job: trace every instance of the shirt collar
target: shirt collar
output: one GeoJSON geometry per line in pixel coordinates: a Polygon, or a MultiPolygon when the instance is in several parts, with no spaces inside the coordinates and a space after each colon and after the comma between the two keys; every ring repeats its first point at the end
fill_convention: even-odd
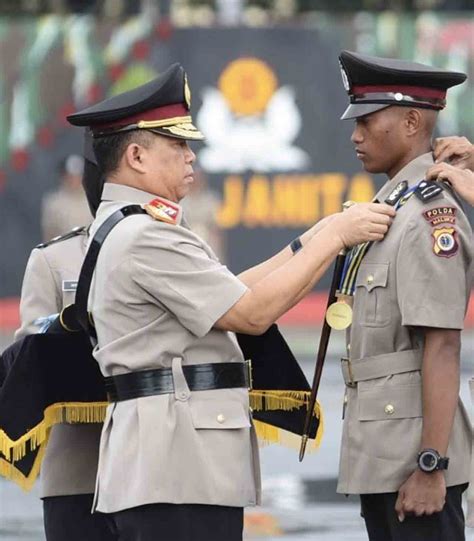
{"type": "Polygon", "coordinates": [[[176,224],[180,226],[183,218],[183,210],[180,205],[161,196],[147,192],[125,185],[106,182],[104,185],[102,195],[102,201],[106,202],[110,201],[115,202],[124,202],[133,204],[144,205],[156,199],[160,199],[163,203],[168,204],[179,209],[176,224]]]}
{"type": "Polygon", "coordinates": [[[376,195],[376,199],[382,203],[399,183],[405,180],[408,182],[409,187],[413,187],[425,178],[426,170],[434,164],[432,153],[430,152],[421,155],[416,158],[403,167],[393,178],[386,182],[376,195]]]}

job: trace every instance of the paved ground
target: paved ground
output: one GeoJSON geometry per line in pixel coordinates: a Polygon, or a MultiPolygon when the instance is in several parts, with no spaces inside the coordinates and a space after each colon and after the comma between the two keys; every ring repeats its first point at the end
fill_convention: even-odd
{"type": "MultiPolygon", "coordinates": [[[[326,430],[320,450],[314,454],[308,454],[301,465],[298,461],[297,452],[275,446],[265,447],[261,452],[264,493],[264,506],[248,510],[246,514],[246,540],[287,541],[357,541],[367,539],[359,512],[357,500],[338,496],[335,492],[338,458],[338,449],[341,427],[341,404],[343,389],[337,360],[343,348],[343,336],[335,334],[332,340],[328,361],[323,376],[320,397],[324,409],[326,430]]],[[[41,509],[37,488],[30,494],[25,494],[14,485],[0,480],[0,541],[44,541],[41,525],[41,509]]],[[[318,337],[318,331],[300,329],[285,332],[292,348],[302,362],[302,366],[311,380],[318,337]]],[[[462,394],[467,401],[467,380],[472,369],[472,358],[474,351],[474,334],[465,336],[463,351],[463,377],[462,394]]],[[[8,337],[0,337],[0,342],[8,343],[8,337]]]]}

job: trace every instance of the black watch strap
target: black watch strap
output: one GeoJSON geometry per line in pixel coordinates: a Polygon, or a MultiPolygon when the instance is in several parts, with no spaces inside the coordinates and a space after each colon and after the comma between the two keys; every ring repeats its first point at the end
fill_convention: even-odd
{"type": "Polygon", "coordinates": [[[447,470],[448,468],[449,462],[449,458],[447,457],[440,457],[438,464],[438,470],[447,470]]]}

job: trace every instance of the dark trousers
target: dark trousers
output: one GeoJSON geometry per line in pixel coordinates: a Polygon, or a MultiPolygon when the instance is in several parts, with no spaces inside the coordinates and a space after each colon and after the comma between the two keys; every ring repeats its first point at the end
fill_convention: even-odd
{"type": "Polygon", "coordinates": [[[398,493],[371,494],[361,495],[362,514],[364,518],[370,541],[465,541],[465,524],[461,501],[463,492],[467,488],[467,484],[447,488],[446,504],[441,512],[430,515],[424,515],[420,517],[412,516],[406,516],[404,522],[399,522],[395,509],[398,493]]]}
{"type": "Polygon", "coordinates": [[[44,524],[46,537],[47,541],[117,541],[117,537],[112,534],[105,516],[101,514],[91,514],[93,499],[93,494],[82,495],[47,497],[43,499],[44,524]]]}
{"type": "Polygon", "coordinates": [[[116,534],[118,541],[242,541],[243,531],[243,508],[194,504],[182,504],[178,505],[161,503],[136,507],[119,512],[107,514],[112,528],[116,534]]]}

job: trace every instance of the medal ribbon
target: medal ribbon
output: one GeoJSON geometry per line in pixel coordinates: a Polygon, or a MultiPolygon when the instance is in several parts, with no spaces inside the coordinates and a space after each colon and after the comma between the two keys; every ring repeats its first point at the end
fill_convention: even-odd
{"type": "MultiPolygon", "coordinates": [[[[354,296],[356,278],[360,266],[364,257],[374,242],[370,241],[356,246],[350,250],[346,258],[339,288],[339,292],[341,295],[354,296]]],[[[398,200],[393,208],[397,211],[409,200],[419,185],[417,184],[404,193],[398,200]]]]}

